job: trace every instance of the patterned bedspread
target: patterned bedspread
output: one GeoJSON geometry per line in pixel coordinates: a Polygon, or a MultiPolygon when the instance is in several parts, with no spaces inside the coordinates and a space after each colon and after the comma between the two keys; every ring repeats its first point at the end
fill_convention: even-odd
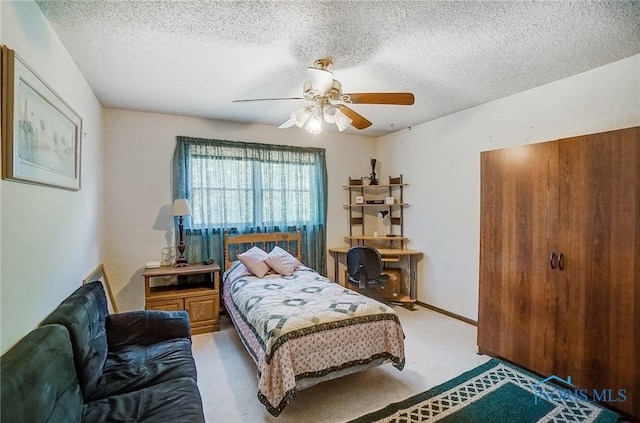
{"type": "Polygon", "coordinates": [[[390,362],[401,371],[404,366],[404,335],[397,315],[391,308],[375,300],[340,286],[307,267],[301,266],[292,276],[268,275],[261,279],[251,275],[241,262],[235,262],[224,276],[223,295],[225,306],[246,348],[258,366],[259,378],[258,397],[270,413],[277,416],[301,387],[314,378],[341,374],[353,369],[360,369],[364,365],[377,365],[383,362],[390,362]]]}

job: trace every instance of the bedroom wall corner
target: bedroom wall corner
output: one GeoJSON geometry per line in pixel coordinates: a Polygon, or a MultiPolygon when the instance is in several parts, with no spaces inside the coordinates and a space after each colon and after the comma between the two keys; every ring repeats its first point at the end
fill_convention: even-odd
{"type": "Polygon", "coordinates": [[[562,80],[557,81],[432,121],[378,139],[377,154],[385,159],[384,167],[394,173],[402,173],[409,185],[404,194],[411,206],[407,208],[405,232],[411,240],[409,248],[424,251],[424,257],[419,264],[418,300],[473,320],[477,320],[478,300],[480,197],[480,152],[494,149],[540,142],[583,134],[594,133],[640,125],[640,55],[636,55],[562,80]]]}

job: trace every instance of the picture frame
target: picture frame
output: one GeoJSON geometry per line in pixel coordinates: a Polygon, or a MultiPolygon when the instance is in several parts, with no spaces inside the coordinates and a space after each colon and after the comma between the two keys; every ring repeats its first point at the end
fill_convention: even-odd
{"type": "Polygon", "coordinates": [[[76,191],[80,190],[81,164],[82,119],[38,74],[33,71],[19,55],[5,46],[0,46],[1,65],[2,97],[1,137],[2,141],[2,179],[53,187],[76,191]]]}
{"type": "Polygon", "coordinates": [[[359,195],[355,197],[355,204],[364,204],[364,196],[359,195]]]}
{"type": "Polygon", "coordinates": [[[99,264],[98,266],[83,279],[82,284],[84,285],[91,282],[97,281],[101,282],[105,291],[107,299],[107,303],[109,314],[119,313],[118,308],[109,281],[105,272],[103,264],[99,264]]]}

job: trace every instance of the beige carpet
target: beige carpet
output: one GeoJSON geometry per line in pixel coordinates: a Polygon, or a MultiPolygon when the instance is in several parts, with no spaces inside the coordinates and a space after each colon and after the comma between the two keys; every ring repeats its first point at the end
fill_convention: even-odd
{"type": "Polygon", "coordinates": [[[341,423],[409,397],[448,380],[489,360],[488,356],[476,355],[476,327],[421,307],[413,311],[395,307],[405,330],[406,366],[401,372],[389,364],[314,386],[299,392],[277,419],[270,415],[256,397],[256,367],[241,343],[229,319],[223,315],[219,332],[193,336],[193,350],[198,370],[198,384],[201,392],[207,422],[235,423],[284,422],[341,423]]]}

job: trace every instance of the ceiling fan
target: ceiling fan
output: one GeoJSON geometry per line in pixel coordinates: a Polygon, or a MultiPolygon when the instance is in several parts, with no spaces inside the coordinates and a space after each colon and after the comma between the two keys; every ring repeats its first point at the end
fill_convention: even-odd
{"type": "Polygon", "coordinates": [[[292,113],[289,119],[279,126],[279,128],[288,128],[294,126],[303,127],[312,134],[317,134],[321,132],[322,122],[335,123],[341,132],[350,125],[360,130],[372,126],[371,122],[346,105],[349,104],[414,105],[414,94],[407,92],[373,93],[343,93],[341,83],[334,78],[334,74],[328,70],[333,62],[328,57],[315,61],[315,67],[307,67],[307,73],[309,80],[303,85],[303,97],[250,99],[232,101],[237,103],[242,102],[271,101],[280,100],[305,100],[313,103],[292,113]]]}

